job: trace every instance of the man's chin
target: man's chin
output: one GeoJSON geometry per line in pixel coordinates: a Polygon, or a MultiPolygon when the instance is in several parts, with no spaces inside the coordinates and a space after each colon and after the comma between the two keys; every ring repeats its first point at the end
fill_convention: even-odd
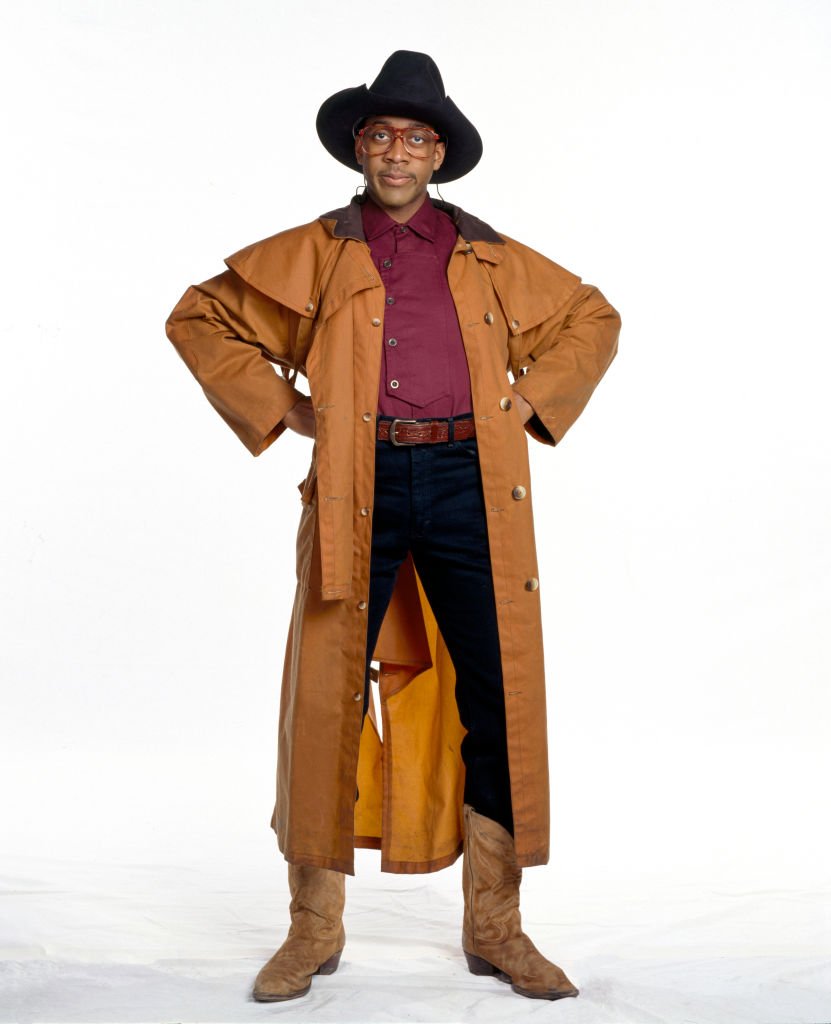
{"type": "Polygon", "coordinates": [[[385,205],[392,206],[402,206],[406,205],[416,198],[415,190],[410,189],[382,189],[378,193],[385,205]]]}
{"type": "Polygon", "coordinates": [[[406,206],[419,198],[420,192],[410,181],[407,185],[393,186],[381,184],[369,190],[371,197],[380,205],[395,207],[406,206]]]}

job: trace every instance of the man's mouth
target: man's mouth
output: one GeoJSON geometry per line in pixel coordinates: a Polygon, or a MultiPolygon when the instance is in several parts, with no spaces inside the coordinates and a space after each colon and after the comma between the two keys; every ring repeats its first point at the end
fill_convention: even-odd
{"type": "Polygon", "coordinates": [[[382,174],[380,177],[386,183],[398,187],[413,180],[411,176],[407,175],[382,174]]]}

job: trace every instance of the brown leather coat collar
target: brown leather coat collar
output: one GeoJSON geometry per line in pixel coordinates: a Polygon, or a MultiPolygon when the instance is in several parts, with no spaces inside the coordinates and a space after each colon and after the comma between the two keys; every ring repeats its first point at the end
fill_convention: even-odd
{"type": "MultiPolygon", "coordinates": [[[[429,197],[433,206],[448,214],[455,223],[459,233],[466,242],[484,241],[493,244],[504,244],[504,240],[489,225],[454,205],[429,197]]],[[[330,229],[334,238],[351,238],[361,241],[366,241],[363,230],[360,206],[366,200],[361,196],[354,196],[348,206],[328,212],[319,218],[323,222],[334,222],[330,229]]]]}

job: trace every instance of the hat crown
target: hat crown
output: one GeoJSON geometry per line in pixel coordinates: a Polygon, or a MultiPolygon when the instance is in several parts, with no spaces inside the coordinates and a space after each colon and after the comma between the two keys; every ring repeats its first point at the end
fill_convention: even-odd
{"type": "Polygon", "coordinates": [[[446,97],[441,75],[435,62],[429,55],[415,51],[397,50],[387,59],[377,77],[370,87],[372,93],[395,100],[406,97],[409,102],[425,102],[439,105],[446,97]]]}

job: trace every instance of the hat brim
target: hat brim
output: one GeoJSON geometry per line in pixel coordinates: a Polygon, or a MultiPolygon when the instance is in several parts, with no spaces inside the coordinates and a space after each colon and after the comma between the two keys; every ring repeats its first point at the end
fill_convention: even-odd
{"type": "Polygon", "coordinates": [[[360,173],[362,169],[355,158],[353,128],[356,122],[372,114],[394,116],[415,117],[429,124],[446,138],[446,154],[442,165],[432,176],[431,181],[440,184],[455,180],[467,174],[480,160],[483,149],[481,137],[475,127],[461,112],[449,96],[439,103],[410,102],[381,95],[363,85],[340,91],[324,101],[317,115],[316,127],[319,138],[328,152],[341,163],[360,173]]]}

